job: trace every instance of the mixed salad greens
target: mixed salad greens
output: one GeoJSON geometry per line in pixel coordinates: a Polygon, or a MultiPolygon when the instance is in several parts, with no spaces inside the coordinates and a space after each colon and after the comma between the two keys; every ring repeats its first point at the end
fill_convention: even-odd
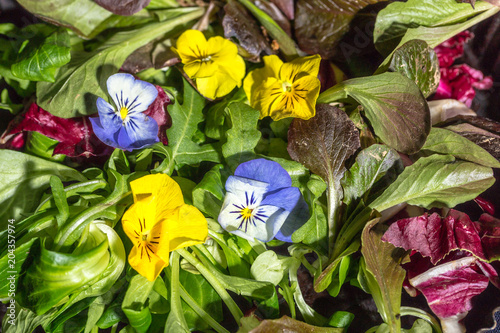
{"type": "Polygon", "coordinates": [[[12,118],[0,140],[0,281],[0,297],[6,305],[1,331],[24,333],[42,329],[46,332],[347,332],[353,320],[364,321],[348,311],[324,312],[306,299],[303,275],[307,271],[315,293],[328,291],[332,304],[347,283],[371,295],[381,318],[368,332],[465,332],[462,321],[473,306],[472,299],[491,284],[500,288],[498,273],[500,254],[500,223],[491,204],[479,196],[495,183],[493,168],[500,168],[500,123],[478,116],[470,109],[476,90],[491,89],[492,79],[472,67],[456,62],[472,34],[466,30],[500,11],[499,1],[409,0],[405,2],[369,0],[231,0],[225,1],[159,0],[17,0],[37,20],[20,28],[11,23],[0,24],[0,108],[12,118]],[[430,310],[401,305],[402,292],[424,295],[430,310]],[[474,199],[485,211],[477,221],[453,207],[474,199]],[[361,55],[371,44],[381,55],[367,63],[361,55]],[[416,318],[411,328],[401,328],[401,316],[416,318]]]}

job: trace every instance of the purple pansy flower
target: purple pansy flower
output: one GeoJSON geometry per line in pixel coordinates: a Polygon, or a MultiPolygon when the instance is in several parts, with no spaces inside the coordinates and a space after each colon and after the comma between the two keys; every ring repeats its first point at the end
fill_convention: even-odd
{"type": "Polygon", "coordinates": [[[109,77],[107,81],[107,88],[116,108],[100,97],[96,101],[99,117],[94,118],[90,118],[94,132],[100,140],[110,146],[130,151],[134,149],[139,149],[152,144],[159,142],[158,133],[158,123],[151,117],[147,116],[143,113],[156,98],[158,94],[156,87],[150,83],[135,79],[131,74],[119,73],[109,77]]]}
{"type": "Polygon", "coordinates": [[[227,231],[251,241],[255,239],[265,242],[269,241],[275,237],[280,240],[290,242],[292,233],[304,224],[308,218],[308,208],[298,188],[291,186],[292,182],[288,173],[276,162],[263,159],[257,159],[240,164],[235,171],[234,176],[230,176],[226,183],[226,196],[218,220],[222,227],[227,231]]]}

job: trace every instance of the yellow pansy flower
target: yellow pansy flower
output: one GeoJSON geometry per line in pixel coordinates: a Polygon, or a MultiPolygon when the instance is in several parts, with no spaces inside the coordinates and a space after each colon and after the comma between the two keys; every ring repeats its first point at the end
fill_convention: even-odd
{"type": "Polygon", "coordinates": [[[284,63],[275,55],[263,57],[265,66],[250,72],[245,79],[243,86],[251,106],[261,112],[261,119],[269,115],[274,121],[289,117],[308,119],[315,115],[315,106],[320,90],[320,82],[317,77],[318,75],[321,57],[318,55],[298,58],[288,63],[284,63]]]}
{"type": "Polygon", "coordinates": [[[128,257],[130,265],[140,274],[153,282],[161,272],[163,268],[167,266],[169,261],[169,252],[185,247],[205,242],[208,232],[207,221],[201,212],[193,206],[185,204],[180,187],[172,178],[164,174],[146,175],[130,183],[134,199],[134,203],[125,213],[122,218],[123,229],[134,245],[128,257]]]}
{"type": "Polygon", "coordinates": [[[191,78],[195,80],[198,90],[203,96],[212,99],[225,96],[235,88],[241,86],[241,82],[245,74],[245,63],[242,57],[238,55],[237,46],[230,41],[219,36],[211,37],[207,41],[203,33],[197,30],[186,30],[179,38],[176,44],[176,48],[172,48],[179,56],[184,66],[185,73],[191,78]]]}

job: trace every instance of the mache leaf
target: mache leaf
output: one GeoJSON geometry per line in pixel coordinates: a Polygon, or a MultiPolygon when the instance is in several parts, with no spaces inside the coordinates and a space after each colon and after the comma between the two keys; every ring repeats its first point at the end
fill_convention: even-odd
{"type": "Polygon", "coordinates": [[[409,154],[417,152],[424,143],[431,126],[429,108],[417,85],[411,80],[399,73],[394,72],[347,80],[321,93],[318,99],[318,103],[329,103],[351,97],[363,106],[364,113],[377,136],[385,143],[398,151],[409,154]]]}

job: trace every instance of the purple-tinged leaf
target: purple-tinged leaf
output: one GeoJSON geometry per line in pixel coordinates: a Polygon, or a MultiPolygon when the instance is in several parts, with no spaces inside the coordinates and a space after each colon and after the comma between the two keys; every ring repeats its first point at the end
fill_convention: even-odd
{"type": "Polygon", "coordinates": [[[490,261],[495,260],[500,260],[500,220],[484,212],[477,223],[481,229],[482,234],[481,237],[481,241],[486,255],[490,261]]]}
{"type": "Polygon", "coordinates": [[[151,0],[95,0],[96,3],[107,10],[115,14],[125,16],[129,16],[134,14],[138,12],[148,5],[151,0]]]}
{"type": "Polygon", "coordinates": [[[360,146],[359,134],[354,124],[343,111],[335,107],[323,104],[316,106],[316,116],[308,120],[294,119],[288,131],[288,151],[292,159],[301,163],[314,173],[323,178],[328,183],[328,207],[329,243],[332,246],[339,228],[338,221],[338,209],[343,195],[340,180],[346,170],[345,163],[357,150],[360,146]]]}
{"type": "Polygon", "coordinates": [[[289,20],[279,9],[274,3],[266,1],[256,1],[255,3],[257,7],[264,11],[290,36],[292,35],[291,24],[289,20]]]}
{"type": "Polygon", "coordinates": [[[481,243],[480,237],[473,223],[466,214],[453,210],[451,210],[446,218],[442,219],[439,215],[435,213],[429,216],[425,214],[421,216],[404,219],[399,220],[392,224],[384,235],[382,239],[406,250],[414,250],[420,252],[423,256],[430,257],[432,263],[435,264],[442,259],[449,253],[454,250],[467,250],[482,260],[486,260],[481,243]]]}
{"type": "Polygon", "coordinates": [[[294,0],[271,0],[271,2],[275,4],[287,17],[288,19],[293,20],[295,16],[294,0]]]}
{"type": "Polygon", "coordinates": [[[168,145],[168,141],[166,133],[166,130],[172,126],[172,120],[169,114],[166,109],[167,105],[171,104],[171,100],[160,86],[156,85],[155,86],[158,92],[157,98],[153,102],[144,113],[145,115],[153,118],[157,123],[159,127],[159,131],[158,136],[160,140],[164,145],[168,145]]]}
{"type": "Polygon", "coordinates": [[[477,295],[486,289],[489,281],[488,277],[478,272],[474,264],[477,259],[473,257],[464,257],[459,259],[436,266],[428,270],[424,273],[410,279],[410,283],[416,288],[423,293],[426,298],[429,305],[435,314],[441,319],[455,316],[463,318],[472,307],[471,301],[472,297],[477,295]]]}
{"type": "Polygon", "coordinates": [[[321,327],[313,326],[297,320],[291,318],[287,316],[284,316],[279,319],[270,320],[270,319],[263,320],[260,324],[248,333],[274,333],[278,332],[297,333],[340,333],[344,331],[344,328],[321,327]]]}
{"type": "Polygon", "coordinates": [[[365,273],[368,287],[373,297],[378,310],[382,317],[385,323],[391,327],[391,332],[397,332],[401,329],[400,317],[401,297],[402,285],[405,278],[405,271],[400,265],[403,259],[406,255],[406,252],[387,242],[383,242],[381,238],[383,233],[377,226],[378,218],[367,223],[363,230],[361,238],[362,244],[361,250],[366,265],[366,269],[365,273]]]}
{"type": "Polygon", "coordinates": [[[358,11],[371,4],[374,4],[384,0],[299,0],[296,5],[295,32],[300,48],[304,51],[311,54],[319,54],[324,58],[330,58],[335,54],[336,48],[336,44],[344,34],[348,31],[350,22],[358,11]]]}

